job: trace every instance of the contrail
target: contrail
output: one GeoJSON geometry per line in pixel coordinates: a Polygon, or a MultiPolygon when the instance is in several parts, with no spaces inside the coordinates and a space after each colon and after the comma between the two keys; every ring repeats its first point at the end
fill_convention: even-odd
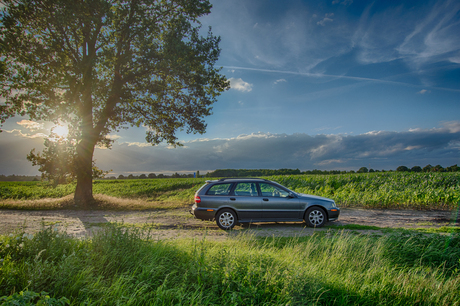
{"type": "Polygon", "coordinates": [[[390,84],[399,85],[417,88],[427,88],[455,92],[460,92],[460,89],[456,89],[430,86],[410,84],[409,83],[399,82],[389,80],[361,77],[342,75],[334,75],[314,73],[302,72],[275,70],[255,68],[240,67],[234,66],[223,66],[223,68],[230,69],[243,70],[264,72],[271,73],[275,73],[297,75],[318,78],[328,77],[330,78],[345,79],[349,79],[359,81],[363,81],[383,83],[390,84]]]}

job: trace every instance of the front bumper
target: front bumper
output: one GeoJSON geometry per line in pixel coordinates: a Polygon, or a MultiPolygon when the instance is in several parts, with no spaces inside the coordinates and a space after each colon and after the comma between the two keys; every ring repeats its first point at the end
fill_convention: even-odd
{"type": "Polygon", "coordinates": [[[197,207],[196,204],[192,206],[191,212],[197,219],[206,220],[213,220],[215,217],[216,210],[214,209],[197,207]]]}
{"type": "Polygon", "coordinates": [[[328,209],[328,219],[329,221],[333,221],[337,220],[340,214],[340,208],[336,207],[332,207],[334,208],[328,209]]]}

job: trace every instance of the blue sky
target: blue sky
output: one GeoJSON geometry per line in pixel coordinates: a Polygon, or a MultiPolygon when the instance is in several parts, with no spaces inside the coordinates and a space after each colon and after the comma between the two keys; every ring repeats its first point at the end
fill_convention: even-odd
{"type": "MultiPolygon", "coordinates": [[[[184,147],[174,149],[164,144],[153,147],[145,143],[145,128],[125,130],[110,137],[116,140],[112,150],[96,149],[96,164],[104,170],[113,169],[112,175],[125,174],[191,172],[198,170],[203,173],[219,168],[280,168],[357,170],[362,166],[378,169],[395,169],[402,164],[409,167],[441,164],[446,167],[460,162],[460,1],[374,1],[336,0],[320,1],[214,0],[211,14],[202,18],[203,30],[212,25],[213,34],[221,36],[221,56],[217,64],[231,83],[231,89],[220,96],[213,109],[213,115],[206,118],[208,132],[203,135],[179,134],[184,147]]],[[[0,174],[33,174],[38,172],[24,157],[33,147],[40,148],[49,125],[40,125],[18,117],[8,120],[0,137],[0,174]]]]}

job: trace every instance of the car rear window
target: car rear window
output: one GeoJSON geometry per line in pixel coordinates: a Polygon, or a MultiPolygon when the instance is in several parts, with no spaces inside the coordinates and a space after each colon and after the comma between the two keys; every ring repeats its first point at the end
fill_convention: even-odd
{"type": "Polygon", "coordinates": [[[258,196],[257,188],[256,187],[256,183],[238,183],[236,187],[235,186],[234,195],[237,196],[258,196]]]}
{"type": "Polygon", "coordinates": [[[229,195],[231,188],[232,184],[230,183],[225,183],[223,184],[217,184],[210,187],[206,194],[209,195],[229,195]]]}

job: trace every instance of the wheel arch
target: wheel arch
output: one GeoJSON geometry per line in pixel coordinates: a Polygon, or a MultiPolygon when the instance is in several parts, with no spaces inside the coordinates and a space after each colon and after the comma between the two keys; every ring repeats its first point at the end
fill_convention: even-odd
{"type": "Polygon", "coordinates": [[[326,209],[322,206],[318,204],[313,204],[311,205],[306,207],[304,211],[303,218],[304,220],[306,215],[306,214],[309,209],[317,207],[322,209],[325,213],[326,215],[327,223],[329,220],[329,215],[327,209],[326,209]]]}
{"type": "Polygon", "coordinates": [[[216,218],[220,211],[221,211],[225,209],[227,209],[231,210],[235,213],[237,221],[239,220],[238,212],[234,209],[234,208],[225,206],[224,207],[220,207],[217,209],[215,214],[214,215],[214,219],[218,219],[216,218]]]}

